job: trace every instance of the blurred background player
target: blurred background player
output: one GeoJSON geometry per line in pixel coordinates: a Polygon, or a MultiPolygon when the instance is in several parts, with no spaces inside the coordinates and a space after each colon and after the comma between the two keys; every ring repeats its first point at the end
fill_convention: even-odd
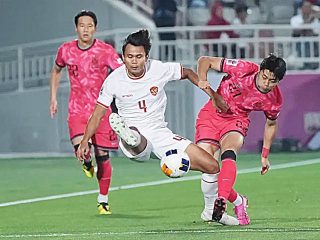
{"type": "Polygon", "coordinates": [[[222,80],[218,89],[213,98],[200,110],[196,124],[196,143],[212,155],[220,148],[221,154],[221,168],[219,176],[210,174],[203,174],[202,181],[202,189],[205,200],[205,210],[214,208],[213,215],[214,220],[219,221],[226,208],[226,201],[228,200],[234,204],[234,210],[237,216],[240,225],[246,225],[250,223],[250,219],[247,213],[247,198],[238,194],[233,188],[236,178],[236,160],[244,141],[250,123],[249,116],[250,112],[255,111],[264,111],[266,118],[261,159],[262,169],[260,174],[264,174],[268,171],[270,164],[268,158],[270,148],[277,129],[277,120],[282,104],[282,96],[278,84],[280,80],[284,77],[286,70],[286,64],[284,60],[273,55],[271,55],[262,61],[260,66],[254,63],[242,60],[227,59],[218,57],[201,57],[198,61],[198,65],[199,87],[203,89],[210,86],[207,77],[208,70],[212,69],[218,72],[228,73],[222,80]],[[218,197],[215,201],[212,195],[214,184],[208,185],[213,182],[218,182],[218,197]]]}
{"type": "MultiPolygon", "coordinates": [[[[108,75],[108,68],[115,69],[123,64],[113,47],[93,37],[96,31],[97,17],[93,12],[84,10],[75,16],[74,20],[78,39],[64,43],[59,47],[56,58],[55,64],[52,69],[50,85],[50,114],[53,119],[58,110],[57,92],[61,76],[61,69],[67,66],[71,87],[68,111],[68,122],[70,138],[76,152],[82,137],[88,120],[94,108],[99,92],[104,80],[108,75]]],[[[106,117],[102,120],[103,124],[98,128],[96,134],[92,136],[92,143],[94,147],[94,152],[97,165],[97,177],[100,191],[98,197],[98,210],[100,214],[110,214],[111,212],[108,203],[108,194],[112,172],[112,168],[109,156],[109,149],[117,150],[118,146],[117,136],[109,126],[108,117],[111,112],[108,108],[106,117]]],[[[94,173],[94,167],[92,163],[89,150],[87,155],[83,158],[83,170],[88,177],[93,177],[94,173]]]]}
{"type": "MultiPolygon", "coordinates": [[[[219,172],[219,167],[218,163],[212,156],[189,140],[175,134],[171,130],[167,128],[164,115],[166,107],[166,94],[164,88],[165,84],[172,80],[189,79],[193,84],[197,85],[198,81],[198,75],[190,69],[182,67],[180,63],[175,63],[171,62],[165,63],[156,60],[148,59],[149,52],[151,47],[149,32],[146,30],[140,30],[129,35],[125,40],[122,50],[125,65],[119,68],[112,73],[103,84],[95,109],[89,121],[84,135],[77,152],[78,159],[81,160],[87,153],[89,149],[88,141],[95,132],[114,98],[120,114],[112,113],[109,118],[111,126],[121,138],[120,147],[125,155],[130,158],[139,161],[144,161],[150,159],[151,151],[157,158],[161,159],[173,153],[174,148],[186,152],[190,160],[187,164],[189,168],[185,169],[186,173],[190,169],[213,174],[219,172]]],[[[238,225],[238,220],[225,214],[218,222],[228,225],[238,225]]],[[[213,90],[209,88],[205,90],[210,96],[213,90]]],[[[161,169],[168,176],[172,176],[165,169],[161,169]]]]}

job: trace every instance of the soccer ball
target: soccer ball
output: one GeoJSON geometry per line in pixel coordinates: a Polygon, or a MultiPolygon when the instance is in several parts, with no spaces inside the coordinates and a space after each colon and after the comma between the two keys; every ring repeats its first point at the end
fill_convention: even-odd
{"type": "Polygon", "coordinates": [[[183,151],[179,149],[174,149],[167,151],[163,157],[161,159],[160,165],[162,172],[168,176],[168,177],[175,178],[181,177],[187,174],[190,168],[190,160],[187,154],[183,151]]]}

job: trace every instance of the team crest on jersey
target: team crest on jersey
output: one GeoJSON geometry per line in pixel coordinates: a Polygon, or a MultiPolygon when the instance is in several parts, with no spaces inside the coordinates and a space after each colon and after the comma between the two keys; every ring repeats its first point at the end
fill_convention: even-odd
{"type": "Polygon", "coordinates": [[[158,87],[154,86],[150,88],[150,93],[154,96],[156,96],[158,92],[158,87]]]}
{"type": "Polygon", "coordinates": [[[227,59],[226,64],[227,65],[237,66],[238,62],[238,60],[232,59],[227,59]]]}

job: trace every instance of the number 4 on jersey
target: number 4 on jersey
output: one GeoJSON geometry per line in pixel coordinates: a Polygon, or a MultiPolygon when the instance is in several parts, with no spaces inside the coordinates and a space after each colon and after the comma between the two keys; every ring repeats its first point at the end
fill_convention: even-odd
{"type": "Polygon", "coordinates": [[[144,100],[142,100],[138,102],[139,108],[140,110],[141,108],[144,112],[148,112],[147,111],[146,101],[144,100]]]}

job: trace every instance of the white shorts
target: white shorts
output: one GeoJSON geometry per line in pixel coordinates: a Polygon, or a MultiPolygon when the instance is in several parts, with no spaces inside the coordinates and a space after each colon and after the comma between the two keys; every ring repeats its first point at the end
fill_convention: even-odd
{"type": "Polygon", "coordinates": [[[178,135],[173,133],[169,128],[163,127],[164,128],[148,129],[138,129],[141,134],[147,139],[147,146],[144,151],[137,155],[133,155],[128,151],[126,150],[121,141],[119,145],[124,154],[129,158],[137,160],[141,160],[141,161],[150,159],[151,152],[155,154],[156,157],[160,159],[166,152],[172,149],[179,149],[183,151],[187,148],[191,141],[178,135]]]}

